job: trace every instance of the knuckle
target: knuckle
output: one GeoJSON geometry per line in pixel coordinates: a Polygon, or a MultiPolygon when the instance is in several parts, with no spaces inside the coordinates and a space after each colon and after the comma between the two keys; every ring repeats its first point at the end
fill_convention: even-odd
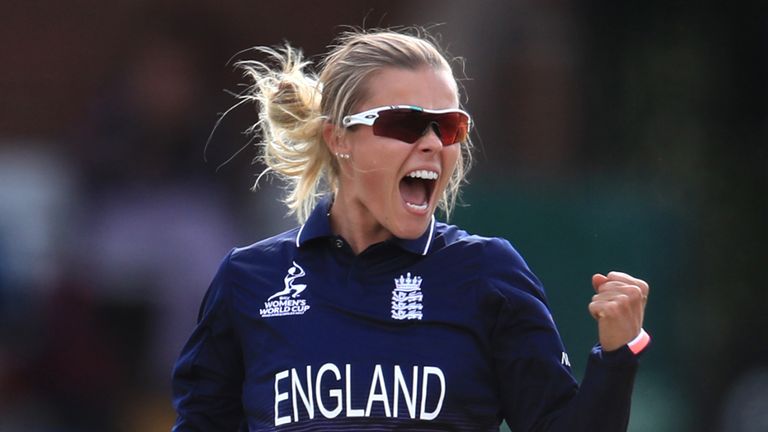
{"type": "Polygon", "coordinates": [[[615,281],[609,281],[602,285],[601,286],[599,292],[603,293],[606,292],[610,292],[615,291],[621,286],[621,282],[615,281]]]}
{"type": "Polygon", "coordinates": [[[642,299],[643,295],[643,293],[640,287],[632,285],[627,291],[627,295],[633,300],[638,300],[642,299]]]}
{"type": "Polygon", "coordinates": [[[647,292],[649,289],[649,284],[644,280],[633,276],[624,272],[617,271],[609,272],[607,276],[615,280],[622,280],[626,282],[640,287],[643,292],[647,292]]]}
{"type": "Polygon", "coordinates": [[[645,281],[641,279],[637,279],[637,282],[640,287],[645,291],[648,291],[650,287],[649,288],[649,284],[645,281]]]}

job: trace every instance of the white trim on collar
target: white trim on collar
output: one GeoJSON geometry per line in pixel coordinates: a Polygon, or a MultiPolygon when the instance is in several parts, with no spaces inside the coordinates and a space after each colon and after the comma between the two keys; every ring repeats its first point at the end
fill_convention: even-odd
{"type": "Polygon", "coordinates": [[[300,237],[306,225],[306,223],[302,225],[299,230],[296,237],[296,246],[297,248],[300,247],[300,237]]]}
{"type": "Polygon", "coordinates": [[[431,244],[434,231],[435,223],[435,219],[434,215],[432,215],[431,220],[429,234],[424,250],[421,255],[426,255],[428,251],[431,244]]]}

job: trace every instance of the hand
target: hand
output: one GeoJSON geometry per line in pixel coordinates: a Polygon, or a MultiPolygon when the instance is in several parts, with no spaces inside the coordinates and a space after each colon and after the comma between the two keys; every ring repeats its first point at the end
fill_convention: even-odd
{"type": "Polygon", "coordinates": [[[650,288],[646,282],[624,273],[613,271],[606,275],[596,274],[592,276],[592,284],[597,294],[593,296],[589,308],[590,313],[598,322],[599,341],[605,351],[612,351],[620,348],[637,337],[641,330],[643,324],[644,312],[650,288]]]}

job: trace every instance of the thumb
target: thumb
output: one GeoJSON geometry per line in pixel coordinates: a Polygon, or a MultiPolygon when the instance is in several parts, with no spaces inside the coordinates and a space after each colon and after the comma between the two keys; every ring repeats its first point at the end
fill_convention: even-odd
{"type": "Polygon", "coordinates": [[[595,292],[598,292],[598,287],[609,280],[610,279],[606,276],[598,273],[592,276],[592,285],[595,292]]]}

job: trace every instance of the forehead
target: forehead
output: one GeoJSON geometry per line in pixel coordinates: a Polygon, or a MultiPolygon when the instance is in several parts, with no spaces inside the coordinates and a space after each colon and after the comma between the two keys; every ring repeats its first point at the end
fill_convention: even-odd
{"type": "Polygon", "coordinates": [[[456,82],[450,70],[439,68],[425,67],[417,69],[410,69],[387,67],[376,72],[369,78],[366,87],[367,97],[361,103],[359,109],[364,110],[381,106],[402,104],[419,106],[423,108],[433,109],[458,108],[458,92],[456,82]]]}

